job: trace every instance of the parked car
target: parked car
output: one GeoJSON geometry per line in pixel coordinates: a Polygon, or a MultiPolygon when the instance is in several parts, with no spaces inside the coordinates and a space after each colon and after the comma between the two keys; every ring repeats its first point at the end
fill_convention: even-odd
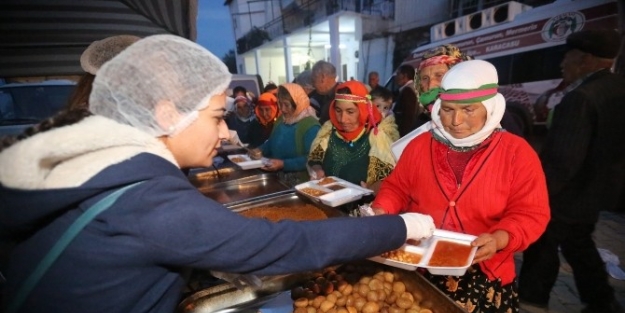
{"type": "Polygon", "coordinates": [[[55,114],[67,105],[69,99],[75,87],[75,82],[67,80],[51,80],[47,81],[34,83],[11,83],[0,86],[0,136],[20,134],[26,128],[43,120],[55,114]]]}

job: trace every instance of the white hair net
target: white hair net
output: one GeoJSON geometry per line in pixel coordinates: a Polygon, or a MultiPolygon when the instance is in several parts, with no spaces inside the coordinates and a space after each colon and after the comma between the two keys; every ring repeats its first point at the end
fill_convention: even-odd
{"type": "Polygon", "coordinates": [[[95,41],[88,46],[86,50],[82,54],[80,60],[81,66],[85,72],[95,75],[99,68],[105,63],[132,44],[141,39],[140,37],[129,35],[118,35],[95,41]]]}
{"type": "Polygon", "coordinates": [[[97,73],[89,100],[89,108],[91,112],[137,128],[157,137],[164,135],[172,135],[184,129],[196,119],[199,111],[207,107],[211,97],[224,92],[230,83],[231,75],[223,62],[207,50],[195,43],[183,38],[171,35],[154,35],[141,40],[133,44],[104,65],[97,73]],[[157,106],[162,107],[163,103],[174,107],[179,115],[166,130],[156,119],[157,106]]]}

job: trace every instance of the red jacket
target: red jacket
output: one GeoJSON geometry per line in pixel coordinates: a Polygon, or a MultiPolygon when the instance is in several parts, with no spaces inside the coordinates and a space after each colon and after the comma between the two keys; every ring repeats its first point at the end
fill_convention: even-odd
{"type": "Polygon", "coordinates": [[[405,212],[417,212],[431,215],[437,228],[475,235],[503,230],[509,233],[509,244],[489,260],[480,263],[481,268],[492,281],[499,277],[504,285],[512,282],[515,276],[514,253],[525,249],[543,233],[550,218],[550,213],[545,178],[538,156],[525,140],[506,132],[498,132],[493,135],[485,147],[479,149],[468,162],[460,185],[457,184],[455,176],[447,160],[447,146],[433,139],[431,133],[424,134],[411,141],[404,151],[394,170],[384,181],[372,207],[385,209],[390,215],[405,212]]]}

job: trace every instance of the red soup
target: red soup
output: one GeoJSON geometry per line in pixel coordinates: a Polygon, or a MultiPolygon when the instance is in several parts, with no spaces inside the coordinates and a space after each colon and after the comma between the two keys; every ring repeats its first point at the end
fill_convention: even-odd
{"type": "Polygon", "coordinates": [[[443,240],[439,240],[436,244],[434,251],[429,261],[428,265],[438,267],[462,267],[466,265],[468,261],[469,256],[471,252],[472,248],[471,246],[443,240]]]}

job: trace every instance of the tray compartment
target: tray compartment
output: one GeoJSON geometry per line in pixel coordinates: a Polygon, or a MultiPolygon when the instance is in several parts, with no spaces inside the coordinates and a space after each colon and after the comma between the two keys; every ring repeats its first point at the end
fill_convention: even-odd
{"type": "Polygon", "coordinates": [[[226,205],[231,205],[259,198],[263,198],[290,192],[292,192],[291,188],[280,180],[276,174],[270,173],[265,173],[237,179],[198,187],[199,191],[206,196],[216,201],[226,205]]]}

